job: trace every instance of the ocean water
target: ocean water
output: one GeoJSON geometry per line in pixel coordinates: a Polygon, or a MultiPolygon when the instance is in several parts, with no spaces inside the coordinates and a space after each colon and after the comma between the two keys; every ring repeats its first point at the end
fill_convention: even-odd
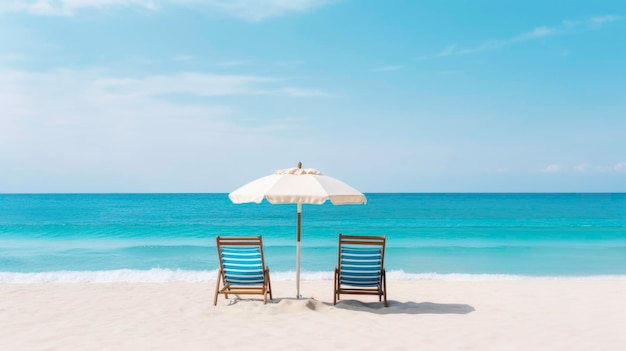
{"type": "MultiPolygon", "coordinates": [[[[337,260],[337,233],[387,235],[386,264],[389,279],[522,279],[526,277],[591,277],[618,276],[626,279],[626,194],[367,194],[367,205],[304,205],[302,219],[302,248],[301,265],[304,279],[330,279],[337,260]]],[[[85,281],[203,281],[215,279],[218,264],[215,243],[215,235],[263,235],[266,260],[274,280],[289,280],[295,278],[296,205],[232,204],[226,194],[0,194],[0,282],[85,281]]]]}

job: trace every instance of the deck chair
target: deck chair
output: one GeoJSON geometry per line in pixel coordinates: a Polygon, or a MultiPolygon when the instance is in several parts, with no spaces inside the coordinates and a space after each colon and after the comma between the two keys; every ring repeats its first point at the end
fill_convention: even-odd
{"type": "Polygon", "coordinates": [[[217,236],[216,241],[220,267],[219,268],[214,299],[214,305],[217,305],[218,294],[224,294],[226,299],[228,299],[228,294],[256,294],[263,295],[264,304],[267,304],[267,294],[272,299],[271,285],[270,280],[269,268],[265,266],[263,253],[262,236],[252,237],[223,237],[217,236]]]}
{"type": "Polygon", "coordinates": [[[384,297],[384,306],[388,308],[387,299],[386,278],[384,266],[384,256],[386,236],[364,236],[344,235],[340,233],[339,238],[338,263],[335,269],[334,280],[334,305],[339,300],[341,294],[374,295],[378,296],[380,302],[384,297]]]}

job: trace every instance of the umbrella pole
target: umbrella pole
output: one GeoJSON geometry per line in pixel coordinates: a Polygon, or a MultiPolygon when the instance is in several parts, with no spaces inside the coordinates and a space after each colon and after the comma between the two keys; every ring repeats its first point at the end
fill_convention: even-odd
{"type": "Polygon", "coordinates": [[[297,288],[296,297],[298,300],[301,296],[300,295],[300,256],[301,226],[302,204],[298,202],[297,207],[297,241],[296,264],[296,284],[297,288]]]}

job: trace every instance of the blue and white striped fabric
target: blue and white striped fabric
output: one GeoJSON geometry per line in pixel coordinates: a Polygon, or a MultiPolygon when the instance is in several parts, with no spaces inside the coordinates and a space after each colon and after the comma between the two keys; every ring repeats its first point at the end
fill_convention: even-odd
{"type": "Polygon", "coordinates": [[[220,253],[222,260],[226,283],[234,285],[258,285],[264,283],[264,275],[261,257],[261,251],[260,247],[222,247],[220,253]]]}
{"type": "Polygon", "coordinates": [[[366,287],[371,286],[378,286],[381,280],[382,248],[360,247],[350,247],[342,246],[341,251],[341,269],[340,283],[346,285],[366,287]]]}

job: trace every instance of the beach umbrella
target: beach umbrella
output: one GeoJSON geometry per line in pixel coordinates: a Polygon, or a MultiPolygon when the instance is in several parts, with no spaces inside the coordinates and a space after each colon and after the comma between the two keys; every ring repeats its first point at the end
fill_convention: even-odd
{"type": "Polygon", "coordinates": [[[253,202],[260,203],[265,199],[272,204],[297,204],[297,230],[296,253],[296,297],[300,298],[300,258],[301,224],[302,204],[322,204],[328,200],[334,205],[347,204],[366,204],[366,198],[362,193],[343,182],[331,177],[324,175],[316,169],[303,169],[299,162],[297,167],[293,168],[277,170],[272,174],[252,181],[235,190],[228,195],[231,201],[236,204],[253,202]]]}

